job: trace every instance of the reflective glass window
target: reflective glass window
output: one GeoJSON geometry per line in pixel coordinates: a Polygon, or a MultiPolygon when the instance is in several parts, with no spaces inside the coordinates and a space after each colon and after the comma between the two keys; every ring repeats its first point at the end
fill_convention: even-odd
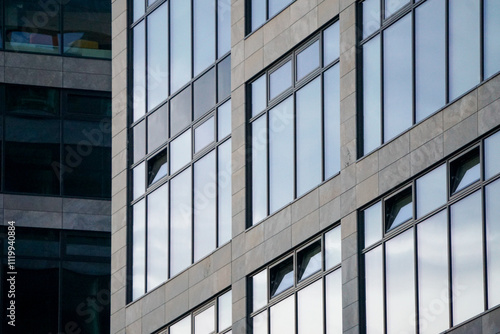
{"type": "Polygon", "coordinates": [[[276,70],[269,75],[270,87],[270,99],[273,99],[291,86],[292,82],[292,68],[291,61],[284,64],[276,70]]]}
{"type": "Polygon", "coordinates": [[[171,142],[170,149],[171,147],[170,156],[171,160],[170,162],[171,174],[173,174],[181,168],[191,161],[192,142],[191,133],[191,129],[189,129],[171,142]]]}
{"type": "Polygon", "coordinates": [[[450,163],[450,179],[451,195],[465,188],[475,182],[480,180],[480,164],[479,147],[476,148],[467,153],[455,160],[450,163]]]}
{"type": "Polygon", "coordinates": [[[384,289],[383,272],[383,259],[382,246],[378,246],[378,247],[370,251],[365,254],[365,297],[366,319],[366,325],[367,333],[384,333],[384,297],[383,293],[384,289]]]}
{"type": "Polygon", "coordinates": [[[132,236],[133,240],[132,265],[132,299],[134,300],[141,296],[145,293],[145,263],[146,249],[145,238],[146,234],[145,227],[145,200],[143,199],[133,206],[133,227],[132,236]]]}
{"type": "Polygon", "coordinates": [[[267,321],[268,317],[268,313],[267,310],[265,310],[252,318],[252,333],[255,334],[267,334],[268,332],[268,325],[267,321]]]}
{"type": "Polygon", "coordinates": [[[252,123],[252,214],[253,224],[255,224],[267,216],[267,205],[268,201],[267,194],[267,131],[266,114],[252,123]]]}
{"type": "Polygon", "coordinates": [[[194,147],[195,153],[197,153],[215,140],[215,126],[214,122],[215,122],[213,115],[196,128],[195,127],[194,134],[195,139],[194,142],[194,147]]]}
{"type": "Polygon", "coordinates": [[[213,332],[214,332],[215,326],[215,317],[214,319],[215,306],[212,305],[212,306],[200,313],[196,315],[195,314],[194,321],[195,329],[194,333],[197,334],[209,334],[213,332]]]}
{"type": "Polygon", "coordinates": [[[179,0],[170,0],[170,67],[171,71],[170,82],[171,92],[174,93],[191,79],[191,68],[192,64],[191,59],[191,18],[191,1],[179,0]]]}
{"type": "Polygon", "coordinates": [[[500,215],[500,207],[498,204],[498,200],[500,197],[500,181],[498,180],[486,187],[485,194],[485,199],[486,203],[485,207],[486,213],[486,230],[487,254],[488,299],[488,303],[490,308],[496,305],[500,304],[500,287],[497,282],[500,282],[500,222],[498,218],[500,215]]]}
{"type": "Polygon", "coordinates": [[[147,163],[143,162],[133,169],[133,198],[134,200],[138,198],[144,194],[145,193],[146,185],[146,164],[147,163]]]}
{"type": "Polygon", "coordinates": [[[274,16],[279,13],[279,12],[290,4],[293,0],[269,0],[269,18],[273,17],[274,16]]]}
{"type": "Polygon", "coordinates": [[[387,18],[391,16],[391,15],[395,13],[410,1],[411,0],[385,0],[385,17],[387,18]]]}
{"type": "Polygon", "coordinates": [[[223,100],[230,95],[231,91],[231,58],[232,57],[228,56],[220,62],[217,66],[217,73],[218,77],[217,86],[218,84],[217,93],[217,97],[218,95],[217,101],[219,102],[223,100]]]}
{"type": "Polygon", "coordinates": [[[193,76],[197,75],[215,61],[215,41],[216,39],[215,24],[216,14],[215,16],[216,0],[193,0],[193,37],[194,71],[193,76]]]}
{"type": "Polygon", "coordinates": [[[218,36],[217,40],[218,44],[218,58],[230,51],[231,47],[231,0],[218,0],[218,8],[217,12],[218,24],[217,23],[218,31],[218,36]]]}
{"type": "Polygon", "coordinates": [[[168,104],[165,104],[153,113],[148,116],[147,124],[147,128],[148,153],[152,152],[166,142],[168,138],[168,104]]]}
{"type": "Polygon", "coordinates": [[[232,290],[218,297],[218,331],[224,330],[232,325],[232,290]]]}
{"type": "Polygon", "coordinates": [[[363,18],[362,22],[363,26],[363,38],[367,37],[376,31],[380,26],[380,0],[366,0],[362,2],[362,14],[363,18]]]}
{"type": "Polygon", "coordinates": [[[265,74],[258,79],[254,81],[251,85],[251,89],[252,95],[251,102],[252,116],[255,116],[266,108],[266,89],[267,80],[265,74]]]}
{"type": "Polygon", "coordinates": [[[266,21],[267,17],[267,13],[266,2],[259,0],[250,0],[251,2],[251,29],[252,31],[258,28],[259,27],[266,21]]]}
{"type": "Polygon", "coordinates": [[[188,87],[171,99],[170,104],[170,137],[174,136],[191,123],[192,118],[191,107],[191,89],[192,88],[188,87]]]}
{"type": "Polygon", "coordinates": [[[290,257],[274,267],[270,268],[270,296],[272,297],[276,296],[294,285],[293,263],[293,259],[294,258],[290,257]]]}
{"type": "MultiPolygon", "coordinates": [[[[315,41],[315,42],[299,53],[297,54],[296,67],[296,81],[300,80],[319,67],[320,63],[320,57],[319,59],[320,52],[319,41],[315,41]]],[[[338,45],[338,43],[331,43],[335,45],[338,45]]],[[[334,59],[339,57],[337,55],[334,59]]]]}
{"type": "Polygon", "coordinates": [[[143,0],[133,0],[133,21],[135,21],[141,17],[143,14],[144,16],[145,8],[145,1],[143,0]]]}
{"type": "Polygon", "coordinates": [[[261,308],[267,304],[267,288],[268,284],[267,275],[267,269],[257,274],[252,277],[252,298],[253,296],[252,302],[253,308],[252,306],[253,312],[261,308]]]}
{"type": "Polygon", "coordinates": [[[270,308],[270,322],[271,334],[288,333],[295,333],[295,297],[296,296],[292,295],[270,308]]]}
{"type": "Polygon", "coordinates": [[[324,103],[323,107],[324,119],[324,162],[325,178],[329,178],[340,172],[340,94],[339,85],[340,75],[339,70],[340,66],[337,64],[324,73],[323,90],[323,99],[324,103]]]}
{"type": "Polygon", "coordinates": [[[218,244],[219,246],[229,241],[232,237],[232,188],[231,186],[232,182],[231,177],[232,173],[231,166],[231,141],[229,140],[219,146],[218,151],[218,244]]]}
{"type": "Polygon", "coordinates": [[[484,166],[485,179],[488,179],[494,176],[500,172],[500,150],[499,152],[500,144],[500,132],[498,132],[493,135],[487,138],[484,142],[484,166]]]}
{"type": "Polygon", "coordinates": [[[447,186],[446,165],[443,165],[424,175],[416,181],[416,197],[417,217],[421,217],[446,203],[447,199],[447,186]]]}
{"type": "Polygon", "coordinates": [[[168,174],[168,159],[167,150],[165,149],[157,154],[152,158],[148,162],[148,186],[153,184],[168,174]]]}
{"type": "Polygon", "coordinates": [[[382,238],[382,206],[381,201],[369,207],[363,211],[364,233],[364,243],[365,247],[369,246],[382,238]]]}
{"type": "Polygon", "coordinates": [[[133,120],[134,122],[141,118],[145,114],[146,110],[145,102],[146,100],[146,49],[145,26],[144,20],[134,27],[133,32],[133,105],[133,120]]]}
{"type": "Polygon", "coordinates": [[[146,153],[146,123],[147,122],[143,121],[139,123],[133,128],[133,161],[134,163],[139,161],[139,160],[143,158],[146,153]]]}
{"type": "Polygon", "coordinates": [[[314,333],[322,333],[324,328],[323,323],[323,285],[321,279],[298,291],[297,302],[298,306],[297,313],[297,333],[301,334],[314,333]]]}
{"type": "Polygon", "coordinates": [[[323,42],[323,50],[324,56],[323,54],[324,64],[326,65],[336,60],[340,55],[340,45],[339,41],[340,37],[339,29],[339,25],[338,21],[323,31],[323,37],[324,35],[323,42]]]}
{"type": "Polygon", "coordinates": [[[227,101],[218,108],[217,118],[218,122],[218,140],[220,140],[231,134],[231,101],[227,101]]]}
{"type": "Polygon", "coordinates": [[[485,0],[483,5],[484,11],[484,77],[487,78],[500,71],[500,40],[497,35],[498,31],[500,31],[500,20],[497,19],[500,17],[500,2],[493,0],[485,0]]]}
{"type": "Polygon", "coordinates": [[[200,78],[194,82],[193,89],[193,96],[194,120],[198,119],[214,106],[216,102],[215,87],[215,69],[211,69],[200,78]]]}
{"type": "MultiPolygon", "coordinates": [[[[60,90],[43,87],[31,86],[5,85],[5,111],[9,113],[16,113],[29,115],[52,116],[58,116],[60,113],[60,90]]],[[[74,107],[74,104],[71,104],[70,112],[77,112],[74,107]]]]}
{"type": "Polygon", "coordinates": [[[325,234],[325,270],[329,269],[341,263],[341,240],[340,227],[336,227],[330,231],[325,234]]]}
{"type": "Polygon", "coordinates": [[[191,334],[191,317],[188,316],[175,324],[171,326],[169,330],[170,334],[191,334]]]}
{"type": "Polygon", "coordinates": [[[326,291],[325,295],[326,311],[326,334],[341,334],[343,326],[342,325],[342,281],[341,268],[331,273],[326,276],[326,291]]]}

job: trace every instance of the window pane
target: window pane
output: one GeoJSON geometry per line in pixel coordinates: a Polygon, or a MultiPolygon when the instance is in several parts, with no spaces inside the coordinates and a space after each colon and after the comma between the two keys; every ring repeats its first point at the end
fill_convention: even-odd
{"type": "Polygon", "coordinates": [[[295,307],[294,294],[270,308],[270,322],[271,334],[295,333],[295,307]]]}
{"type": "Polygon", "coordinates": [[[146,122],[142,121],[133,128],[133,161],[134,163],[139,161],[140,160],[145,156],[146,152],[146,139],[145,135],[146,127],[146,122]]]}
{"type": "Polygon", "coordinates": [[[296,71],[297,81],[305,77],[305,76],[319,67],[319,40],[318,40],[304,50],[297,54],[296,65],[296,71]]]}
{"type": "Polygon", "coordinates": [[[156,182],[168,174],[167,150],[166,149],[156,155],[148,161],[148,186],[149,186],[156,182]]]}
{"type": "Polygon", "coordinates": [[[230,100],[221,105],[218,109],[218,113],[217,117],[218,121],[218,140],[220,140],[231,134],[231,100],[230,100]]]}
{"type": "Polygon", "coordinates": [[[212,151],[201,159],[196,162],[194,166],[194,256],[196,262],[211,252],[216,248],[216,187],[215,181],[216,177],[215,166],[215,151],[212,151]]]}
{"type": "Polygon", "coordinates": [[[294,188],[294,151],[293,144],[294,140],[293,125],[293,98],[291,97],[286,100],[275,107],[269,112],[269,143],[270,197],[270,209],[271,213],[282,207],[293,200],[294,196],[293,190],[294,188]]]}
{"type": "Polygon", "coordinates": [[[217,68],[218,74],[218,83],[217,97],[218,95],[217,101],[219,102],[231,95],[231,58],[232,57],[228,56],[218,64],[217,68]]]}
{"type": "Polygon", "coordinates": [[[218,58],[230,51],[231,47],[231,0],[218,0],[218,10],[217,14],[218,20],[218,58]]]}
{"type": "Polygon", "coordinates": [[[193,0],[193,20],[194,62],[194,76],[197,75],[215,61],[215,0],[193,0]]]}
{"type": "Polygon", "coordinates": [[[479,146],[455,160],[450,163],[450,172],[451,194],[453,194],[465,188],[475,182],[480,180],[480,167],[479,146]]]}
{"type": "Polygon", "coordinates": [[[203,115],[215,105],[215,69],[213,68],[206,73],[193,84],[194,108],[194,120],[196,120],[203,115]]]}
{"type": "Polygon", "coordinates": [[[148,141],[148,153],[152,152],[157,148],[166,142],[168,138],[168,104],[165,104],[148,117],[148,129],[147,133],[148,141]]]}
{"type": "Polygon", "coordinates": [[[191,110],[191,90],[189,86],[169,101],[170,103],[170,136],[173,137],[174,136],[190,124],[192,119],[191,110]]]}
{"type": "MultiPolygon", "coordinates": [[[[50,88],[33,86],[5,85],[5,110],[9,113],[19,113],[31,115],[54,116],[60,115],[60,95],[59,90],[50,88]]],[[[75,111],[73,103],[68,111],[75,111]]]]}
{"type": "Polygon", "coordinates": [[[214,324],[215,319],[214,316],[215,308],[216,307],[212,306],[211,307],[199,314],[194,317],[195,325],[195,334],[208,334],[212,333],[215,329],[215,322],[214,324]]]}
{"type": "Polygon", "coordinates": [[[266,2],[265,2],[261,0],[251,0],[251,28],[252,32],[254,30],[263,24],[266,20],[266,2]]]}
{"type": "Polygon", "coordinates": [[[446,67],[446,58],[445,54],[446,42],[445,11],[445,2],[440,0],[431,0],[424,3],[416,9],[415,20],[416,31],[415,36],[416,40],[415,45],[416,68],[415,72],[416,78],[416,121],[419,122],[437,110],[446,103],[446,91],[446,75],[445,71],[446,67]]]}
{"type": "Polygon", "coordinates": [[[430,334],[442,332],[449,328],[449,314],[448,305],[450,305],[448,298],[449,285],[448,284],[448,253],[447,230],[447,216],[446,211],[442,211],[417,225],[418,242],[418,266],[419,298],[420,324],[420,333],[426,333],[430,334]]]}
{"type": "Polygon", "coordinates": [[[290,87],[292,83],[292,72],[291,61],[289,61],[283,65],[275,71],[271,73],[269,78],[270,82],[270,98],[271,100],[290,87]]]}
{"type": "Polygon", "coordinates": [[[162,283],[167,280],[168,268],[168,184],[164,184],[148,196],[147,241],[147,286],[149,292],[162,283]]]}
{"type": "Polygon", "coordinates": [[[267,277],[267,270],[264,270],[257,274],[252,277],[252,301],[253,305],[252,310],[255,311],[267,304],[267,288],[268,284],[267,277]]]}
{"type": "Polygon", "coordinates": [[[377,30],[380,26],[380,0],[366,0],[362,2],[363,29],[363,38],[367,37],[377,30]]]}
{"type": "MultiPolygon", "coordinates": [[[[145,114],[146,80],[146,67],[145,69],[146,54],[145,22],[143,21],[133,28],[133,121],[136,121],[145,114]]],[[[133,1],[137,2],[138,0],[133,1]]]]}
{"type": "Polygon", "coordinates": [[[484,72],[484,78],[488,78],[499,71],[500,71],[500,40],[497,34],[500,29],[500,20],[497,19],[500,17],[500,2],[495,0],[485,0],[484,3],[484,72]]]}
{"type": "Polygon", "coordinates": [[[385,209],[386,213],[386,232],[396,227],[413,218],[412,192],[412,188],[407,188],[399,194],[394,196],[386,201],[385,209]]]}
{"type": "Polygon", "coordinates": [[[340,171],[340,89],[339,80],[340,76],[339,71],[340,66],[337,64],[324,73],[324,89],[323,93],[324,109],[324,127],[325,175],[325,179],[332,177],[340,171]]]}
{"type": "Polygon", "coordinates": [[[132,262],[133,263],[132,270],[132,298],[134,300],[141,296],[145,293],[145,258],[146,252],[145,237],[146,233],[145,228],[145,201],[144,199],[133,205],[133,230],[132,235],[133,239],[132,262]]]}
{"type": "Polygon", "coordinates": [[[412,125],[412,49],[411,26],[411,16],[407,15],[384,31],[384,141],[388,141],[399,134],[412,125]]]}
{"type": "Polygon", "coordinates": [[[228,291],[228,292],[218,298],[218,331],[221,331],[231,326],[232,324],[232,291],[228,291]]]}
{"type": "Polygon", "coordinates": [[[326,334],[342,334],[342,280],[341,269],[337,269],[337,270],[329,274],[326,278],[326,334]]]}
{"type": "Polygon", "coordinates": [[[365,294],[366,298],[365,302],[366,308],[366,328],[367,334],[375,334],[384,333],[384,319],[383,272],[382,245],[365,254],[365,294]]]}
{"type": "Polygon", "coordinates": [[[325,234],[325,271],[341,263],[341,231],[340,227],[336,227],[330,231],[325,234]]]}
{"type": "Polygon", "coordinates": [[[204,148],[208,145],[214,142],[215,138],[215,130],[214,117],[212,116],[194,130],[195,134],[195,153],[199,152],[200,150],[204,148]]]}
{"type": "Polygon", "coordinates": [[[145,9],[145,4],[144,0],[133,0],[133,21],[135,21],[143,15],[144,15],[145,9]]]}
{"type": "Polygon", "coordinates": [[[255,116],[266,108],[266,76],[264,75],[258,79],[254,81],[251,85],[252,99],[251,104],[252,102],[252,116],[255,116]]]}
{"type": "Polygon", "coordinates": [[[252,334],[266,334],[268,333],[267,326],[267,310],[265,310],[252,318],[252,334]]]}
{"type": "Polygon", "coordinates": [[[449,48],[450,100],[455,99],[479,83],[480,79],[480,31],[479,12],[480,2],[473,0],[456,0],[449,2],[449,48]]]}
{"type": "Polygon", "coordinates": [[[134,200],[138,198],[145,193],[146,187],[146,164],[147,163],[143,162],[133,169],[133,198],[134,200]]]}
{"type": "Polygon", "coordinates": [[[253,224],[255,224],[267,216],[267,205],[268,201],[267,196],[267,133],[266,114],[252,123],[252,218],[253,224]]]}
{"type": "Polygon", "coordinates": [[[219,146],[218,151],[218,227],[218,246],[219,246],[231,240],[232,234],[232,209],[231,176],[231,141],[229,140],[219,146]]]}
{"type": "MultiPolygon", "coordinates": [[[[103,117],[111,117],[111,102],[110,95],[106,96],[102,96],[86,95],[89,93],[79,93],[66,91],[67,97],[67,108],[65,111],[72,114],[89,115],[103,117]]],[[[46,101],[56,102],[56,98],[58,107],[58,97],[55,98],[51,96],[51,100],[46,101]]],[[[24,86],[28,88],[40,88],[38,87],[24,86]]],[[[18,91],[20,87],[15,86],[15,90],[18,91]]],[[[36,101],[36,99],[29,101],[31,102],[36,101]]],[[[23,92],[23,97],[27,97],[23,92]]],[[[54,90],[58,95],[58,91],[54,90]]],[[[6,86],[7,91],[9,86],[6,86]]],[[[50,88],[48,91],[52,91],[50,88]]],[[[8,97],[10,93],[6,96],[8,97]]]]}
{"type": "Polygon", "coordinates": [[[185,132],[178,137],[172,141],[170,145],[171,149],[170,155],[171,159],[171,174],[173,174],[179,170],[182,167],[191,161],[191,152],[192,148],[191,143],[191,128],[185,132]]]}
{"type": "Polygon", "coordinates": [[[148,58],[147,65],[148,109],[149,112],[168,97],[168,10],[168,3],[164,3],[148,16],[147,22],[148,26],[147,41],[148,58]]]}
{"type": "Polygon", "coordinates": [[[297,196],[300,196],[319,184],[322,179],[322,130],[321,113],[322,115],[321,104],[321,82],[319,77],[299,90],[296,94],[297,143],[297,196]]]}
{"type": "Polygon", "coordinates": [[[412,319],[415,313],[414,254],[413,229],[411,229],[386,242],[386,282],[387,304],[387,334],[398,333],[411,333],[415,332],[415,323],[408,319],[412,319]]]}
{"type": "Polygon", "coordinates": [[[380,47],[380,35],[379,35],[363,45],[363,153],[365,154],[377,148],[381,143],[381,70],[380,47]]]}
{"type": "Polygon", "coordinates": [[[385,18],[387,18],[391,16],[391,15],[395,13],[401,8],[409,2],[409,0],[385,0],[385,18]]]}
{"type": "Polygon", "coordinates": [[[294,285],[293,264],[293,258],[291,257],[270,269],[270,292],[271,298],[277,295],[286,290],[294,285]]]}
{"type": "Polygon", "coordinates": [[[314,283],[309,285],[298,292],[298,334],[321,333],[323,332],[323,291],[322,280],[319,280],[314,283]]]}
{"type": "Polygon", "coordinates": [[[416,180],[417,212],[417,217],[419,218],[445,204],[447,200],[446,175],[446,165],[443,165],[428,173],[416,180]]]}
{"type": "Polygon", "coordinates": [[[481,192],[476,192],[451,207],[451,241],[452,261],[453,303],[453,325],[460,323],[482,312],[484,308],[483,271],[482,227],[481,192]]]}
{"type": "Polygon", "coordinates": [[[171,93],[175,92],[191,79],[191,1],[179,0],[170,0],[170,36],[171,74],[170,78],[171,82],[171,93]]]}
{"type": "Polygon", "coordinates": [[[340,40],[339,25],[338,20],[328,28],[324,30],[323,34],[324,62],[324,66],[328,65],[339,57],[340,53],[340,40]]]}
{"type": "Polygon", "coordinates": [[[500,132],[497,133],[487,138],[484,143],[484,152],[485,172],[484,170],[485,175],[485,179],[488,179],[499,173],[500,173],[500,154],[499,150],[500,144],[500,132]]]}
{"type": "Polygon", "coordinates": [[[183,319],[172,326],[171,325],[169,333],[172,334],[191,334],[191,316],[188,316],[183,319]]]}
{"type": "Polygon", "coordinates": [[[487,247],[487,251],[488,289],[488,303],[490,308],[500,303],[500,287],[498,283],[500,279],[500,208],[498,204],[498,200],[500,197],[500,181],[496,181],[486,187],[485,195],[486,201],[486,225],[487,247]]]}
{"type": "Polygon", "coordinates": [[[270,18],[277,14],[283,9],[289,5],[294,0],[269,0],[269,18],[270,18]]]}
{"type": "Polygon", "coordinates": [[[322,266],[321,240],[318,241],[297,253],[297,271],[298,269],[297,277],[298,281],[301,281],[321,270],[322,266]]]}
{"type": "Polygon", "coordinates": [[[172,179],[171,184],[170,220],[171,228],[170,252],[171,256],[170,263],[170,277],[174,276],[186,268],[191,264],[191,239],[192,235],[191,228],[192,221],[191,180],[191,169],[188,169],[172,179]]]}
{"type": "Polygon", "coordinates": [[[380,201],[367,209],[363,211],[364,225],[364,247],[367,247],[376,242],[382,238],[382,205],[380,201]]]}

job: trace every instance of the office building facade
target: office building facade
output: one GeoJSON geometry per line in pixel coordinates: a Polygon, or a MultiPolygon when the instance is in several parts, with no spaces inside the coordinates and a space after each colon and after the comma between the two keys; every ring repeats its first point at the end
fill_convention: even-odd
{"type": "Polygon", "coordinates": [[[500,44],[498,40],[500,5],[495,0],[294,0],[148,0],[116,0],[112,3],[113,29],[113,97],[111,333],[256,333],[496,333],[500,331],[499,262],[500,215],[496,206],[500,192],[500,44]]]}

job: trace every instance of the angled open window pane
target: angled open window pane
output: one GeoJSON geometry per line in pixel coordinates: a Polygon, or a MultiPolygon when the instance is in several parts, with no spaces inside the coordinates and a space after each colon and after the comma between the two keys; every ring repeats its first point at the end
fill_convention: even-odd
{"type": "Polygon", "coordinates": [[[294,285],[293,264],[293,257],[290,257],[279,264],[275,266],[270,269],[270,290],[271,298],[276,296],[294,285]]]}
{"type": "Polygon", "coordinates": [[[450,192],[452,195],[456,193],[474,183],[480,180],[480,162],[479,147],[477,147],[455,160],[450,163],[450,192]]]}
{"type": "Polygon", "coordinates": [[[273,72],[269,75],[270,85],[270,101],[276,97],[292,85],[292,66],[291,61],[284,64],[279,68],[273,72]]]}
{"type": "Polygon", "coordinates": [[[296,76],[297,76],[296,80],[299,81],[311,72],[318,68],[320,64],[319,52],[320,54],[319,39],[312,44],[301,52],[297,54],[296,63],[296,76]]]}
{"type": "Polygon", "coordinates": [[[387,200],[386,199],[385,205],[386,227],[385,226],[386,232],[399,226],[409,220],[413,218],[412,188],[411,187],[404,190],[398,194],[387,200]]]}
{"type": "Polygon", "coordinates": [[[301,281],[321,270],[322,266],[321,239],[297,253],[297,277],[298,281],[301,281]]]}
{"type": "Polygon", "coordinates": [[[168,158],[166,149],[156,155],[148,161],[148,186],[153,184],[168,174],[168,167],[167,160],[168,158]]]}
{"type": "Polygon", "coordinates": [[[446,204],[447,198],[446,166],[445,164],[428,173],[416,180],[416,194],[417,218],[419,218],[445,204],[446,204]]]}

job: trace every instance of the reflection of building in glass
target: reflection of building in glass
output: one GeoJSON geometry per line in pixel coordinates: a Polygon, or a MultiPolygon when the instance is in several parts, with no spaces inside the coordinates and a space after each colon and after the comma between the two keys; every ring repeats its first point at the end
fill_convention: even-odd
{"type": "Polygon", "coordinates": [[[494,204],[499,199],[500,129],[500,41],[494,34],[500,30],[500,6],[496,0],[321,0],[237,0],[133,0],[127,11],[124,0],[115,0],[113,39],[117,40],[116,77],[130,79],[113,87],[113,220],[113,275],[111,332],[183,333],[212,333],[285,334],[381,333],[500,332],[500,301],[496,282],[500,278],[499,215],[494,204]],[[232,322],[225,322],[228,311],[232,322]]]}

